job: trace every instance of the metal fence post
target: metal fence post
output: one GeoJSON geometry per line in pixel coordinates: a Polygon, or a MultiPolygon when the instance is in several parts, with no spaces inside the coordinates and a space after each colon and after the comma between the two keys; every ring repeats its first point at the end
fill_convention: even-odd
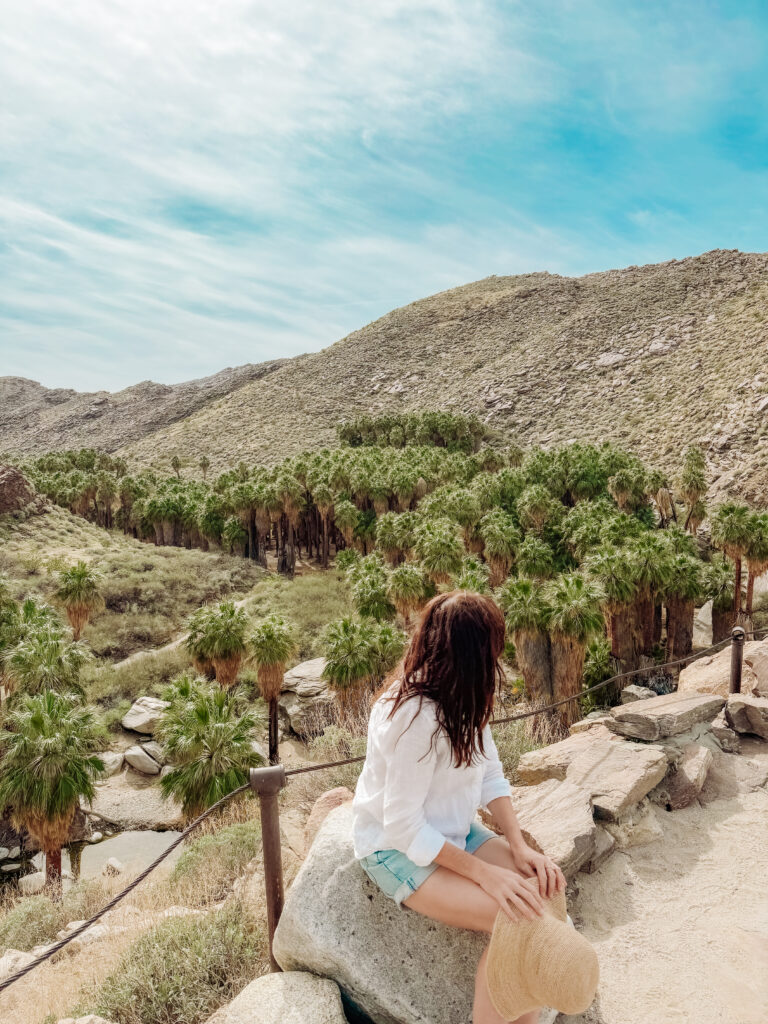
{"type": "Polygon", "coordinates": [[[739,626],[735,626],[732,631],[731,660],[730,689],[730,693],[741,693],[741,686],[743,657],[745,638],[745,630],[739,626]]]}
{"type": "Polygon", "coordinates": [[[284,893],[278,796],[279,792],[287,784],[284,765],[269,766],[250,770],[250,785],[259,798],[264,864],[270,962],[272,971],[278,973],[281,969],[274,958],[272,950],[274,934],[283,909],[284,893]]]}

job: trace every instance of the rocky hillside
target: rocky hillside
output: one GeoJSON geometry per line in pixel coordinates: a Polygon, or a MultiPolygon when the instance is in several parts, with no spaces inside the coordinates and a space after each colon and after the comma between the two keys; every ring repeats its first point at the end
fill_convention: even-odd
{"type": "Polygon", "coordinates": [[[282,366],[284,359],[258,364],[249,364],[233,369],[227,368],[212,376],[171,386],[145,381],[116,393],[102,392],[82,393],[69,389],[49,389],[33,381],[16,377],[0,377],[0,452],[33,454],[65,448],[94,447],[111,453],[123,445],[143,439],[192,415],[217,399],[224,397],[248,383],[262,378],[282,366]]]}
{"type": "MultiPolygon", "coordinates": [[[[716,250],[698,257],[571,278],[542,273],[490,278],[435,295],[394,311],[320,352],[293,359],[227,390],[222,397],[160,423],[137,422],[123,450],[134,461],[166,468],[174,453],[191,461],[205,452],[216,467],[241,458],[266,461],[332,441],[335,421],[352,414],[434,407],[477,412],[505,437],[527,444],[610,438],[633,447],[653,463],[675,466],[686,443],[697,441],[705,446],[718,490],[735,490],[759,500],[768,483],[768,255],[716,250]]],[[[13,419],[15,445],[22,448],[91,442],[114,447],[116,436],[98,425],[112,423],[104,416],[89,421],[95,401],[116,405],[118,396],[77,397],[80,414],[68,432],[62,414],[58,432],[35,426],[27,436],[18,414],[1,413],[0,431],[13,419]]],[[[50,411],[38,414],[38,423],[55,418],[50,411]]]]}

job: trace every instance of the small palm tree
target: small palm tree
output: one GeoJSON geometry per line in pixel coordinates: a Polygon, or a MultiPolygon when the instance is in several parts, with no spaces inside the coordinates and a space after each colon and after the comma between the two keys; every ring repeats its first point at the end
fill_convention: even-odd
{"type": "Polygon", "coordinates": [[[555,553],[549,544],[533,533],[528,533],[517,549],[515,557],[516,570],[522,575],[539,579],[551,578],[555,571],[555,553]]]}
{"type": "Polygon", "coordinates": [[[104,770],[104,764],[92,751],[96,741],[94,717],[90,709],[71,696],[48,691],[32,696],[24,696],[8,718],[4,753],[0,762],[0,805],[12,807],[11,817],[16,828],[25,828],[36,840],[45,854],[47,879],[55,884],[61,884],[61,851],[67,840],[75,812],[81,799],[90,802],[94,795],[94,782],[104,770]]]}
{"type": "Polygon", "coordinates": [[[83,629],[94,612],[103,606],[103,599],[98,588],[103,577],[98,570],[81,560],[74,565],[58,572],[58,585],[54,597],[64,607],[73,632],[74,640],[79,640],[83,629]]]}
{"type": "Polygon", "coordinates": [[[177,479],[181,480],[181,460],[178,455],[174,455],[171,461],[171,468],[176,475],[177,479]]]}
{"type": "Polygon", "coordinates": [[[343,714],[353,711],[360,706],[371,691],[397,663],[402,655],[407,638],[405,634],[388,623],[376,624],[346,617],[328,624],[322,638],[322,648],[326,663],[323,670],[323,676],[337,693],[343,714]]]}
{"type": "Polygon", "coordinates": [[[455,588],[459,590],[465,590],[475,593],[488,595],[491,591],[490,580],[490,567],[476,555],[468,555],[462,562],[461,568],[454,581],[455,588]]]}
{"type": "Polygon", "coordinates": [[[222,687],[227,688],[234,684],[248,648],[247,640],[249,623],[245,612],[231,601],[225,601],[215,605],[202,607],[195,612],[189,622],[185,646],[200,671],[205,671],[208,665],[212,666],[216,679],[222,687]]]}
{"type": "Polygon", "coordinates": [[[29,695],[48,690],[60,693],[71,693],[83,697],[83,692],[79,680],[81,670],[91,657],[90,652],[82,643],[70,640],[56,621],[44,621],[24,630],[22,638],[2,652],[2,674],[4,683],[9,691],[16,691],[29,695]]]}
{"type": "Polygon", "coordinates": [[[434,590],[421,567],[411,563],[403,563],[392,570],[389,575],[388,584],[388,595],[392,603],[403,620],[404,625],[407,630],[410,624],[410,618],[414,611],[420,609],[434,590]]]}
{"type": "Polygon", "coordinates": [[[210,460],[206,455],[202,455],[200,459],[198,464],[203,476],[204,482],[207,478],[207,472],[210,466],[210,460]]]}
{"type": "Polygon", "coordinates": [[[680,493],[686,504],[686,510],[685,529],[695,536],[704,516],[704,507],[701,499],[706,492],[707,487],[706,468],[706,460],[702,449],[692,444],[686,451],[680,481],[680,493]]]}
{"type": "Polygon", "coordinates": [[[361,570],[356,574],[352,589],[352,599],[358,612],[362,617],[374,619],[378,621],[391,618],[395,613],[395,607],[389,596],[388,588],[389,576],[382,563],[364,558],[361,563],[361,570]]]}
{"type": "Polygon", "coordinates": [[[484,555],[490,566],[490,580],[492,588],[499,586],[508,575],[515,557],[515,550],[521,541],[520,532],[513,517],[499,508],[483,516],[478,529],[484,545],[484,555]]]}
{"type": "Polygon", "coordinates": [[[449,582],[452,576],[459,570],[464,554],[464,547],[456,532],[456,525],[446,517],[434,520],[426,521],[417,528],[415,542],[415,552],[425,571],[435,586],[449,582]]]}
{"type": "Polygon", "coordinates": [[[174,700],[165,713],[157,730],[157,737],[162,742],[165,754],[174,767],[160,779],[163,796],[176,798],[181,804],[184,815],[189,819],[197,816],[220,799],[247,782],[250,768],[263,762],[254,748],[252,734],[257,722],[252,712],[242,710],[242,700],[236,690],[229,692],[209,686],[199,688],[187,699],[174,700]]]}
{"type": "Polygon", "coordinates": [[[257,667],[258,683],[262,698],[267,702],[269,710],[269,759],[271,764],[278,763],[278,704],[287,663],[295,648],[292,628],[279,615],[270,615],[256,623],[249,639],[250,657],[257,667]]]}
{"type": "MultiPolygon", "coordinates": [[[[553,677],[553,695],[555,701],[581,693],[586,645],[590,638],[604,630],[604,623],[601,608],[605,601],[605,595],[598,583],[577,573],[563,573],[545,586],[545,597],[549,607],[547,620],[551,641],[553,677]]],[[[572,700],[558,709],[561,720],[566,727],[581,717],[581,710],[576,700],[572,700]]]]}

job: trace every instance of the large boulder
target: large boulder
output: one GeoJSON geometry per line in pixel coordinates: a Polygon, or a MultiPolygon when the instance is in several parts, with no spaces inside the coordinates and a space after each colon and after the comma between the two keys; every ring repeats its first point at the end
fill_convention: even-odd
{"type": "Polygon", "coordinates": [[[342,1005],[339,987],[330,979],[299,971],[289,971],[279,974],[269,974],[259,977],[244,988],[234,1000],[217,1011],[208,1019],[207,1024],[285,1024],[347,1024],[342,1005]]]}
{"type": "Polygon", "coordinates": [[[36,499],[36,491],[31,482],[15,466],[1,465],[0,470],[0,514],[19,512],[24,509],[36,499]]]}
{"type": "Polygon", "coordinates": [[[449,928],[396,905],[372,883],[354,858],[352,842],[352,809],[347,803],[329,814],[288,894],[274,940],[274,954],[285,971],[308,971],[336,981],[348,999],[378,1024],[466,1024],[471,1018],[475,969],[488,937],[468,931],[449,928]]]}
{"type": "Polygon", "coordinates": [[[725,703],[725,698],[716,694],[705,694],[693,692],[676,692],[611,709],[611,720],[606,723],[609,729],[623,736],[653,741],[685,732],[700,722],[711,722],[717,715],[725,703]]]}
{"type": "Polygon", "coordinates": [[[118,773],[123,768],[124,757],[122,751],[104,751],[97,755],[102,761],[104,765],[105,771],[102,778],[107,778],[118,773]]]}
{"type": "Polygon", "coordinates": [[[563,871],[570,878],[595,855],[598,827],[594,821],[590,799],[587,793],[570,782],[552,779],[533,786],[512,787],[512,799],[522,831],[528,843],[551,857],[563,871]]]}
{"type": "Polygon", "coordinates": [[[284,719],[294,733],[302,737],[315,735],[334,719],[337,699],[334,693],[322,675],[325,664],[325,658],[316,658],[297,665],[286,673],[283,680],[279,706],[284,719]]]}
{"type": "Polygon", "coordinates": [[[137,699],[122,719],[121,723],[124,729],[150,735],[155,731],[169,704],[158,698],[147,695],[137,699]]]}
{"type": "MultiPolygon", "coordinates": [[[[730,691],[731,663],[731,650],[729,645],[715,654],[695,661],[680,672],[678,683],[678,692],[690,692],[713,693],[727,698],[730,691]]],[[[741,687],[742,692],[768,696],[768,640],[745,642],[741,687]]]]}
{"type": "Polygon", "coordinates": [[[768,698],[755,696],[748,694],[741,693],[730,695],[725,708],[726,722],[738,733],[754,734],[768,741],[768,698]]]}

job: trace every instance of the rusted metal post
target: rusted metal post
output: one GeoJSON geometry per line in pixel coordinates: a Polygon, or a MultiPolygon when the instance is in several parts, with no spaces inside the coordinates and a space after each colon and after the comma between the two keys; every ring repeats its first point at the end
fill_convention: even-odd
{"type": "Polygon", "coordinates": [[[272,971],[278,973],[281,969],[274,958],[272,950],[274,934],[283,909],[284,893],[278,796],[279,792],[286,784],[285,768],[281,765],[250,769],[250,786],[259,797],[264,867],[270,962],[272,971]]]}
{"type": "Polygon", "coordinates": [[[745,638],[745,630],[739,626],[735,626],[732,631],[731,658],[730,689],[730,693],[741,693],[741,686],[743,657],[745,638]]]}

